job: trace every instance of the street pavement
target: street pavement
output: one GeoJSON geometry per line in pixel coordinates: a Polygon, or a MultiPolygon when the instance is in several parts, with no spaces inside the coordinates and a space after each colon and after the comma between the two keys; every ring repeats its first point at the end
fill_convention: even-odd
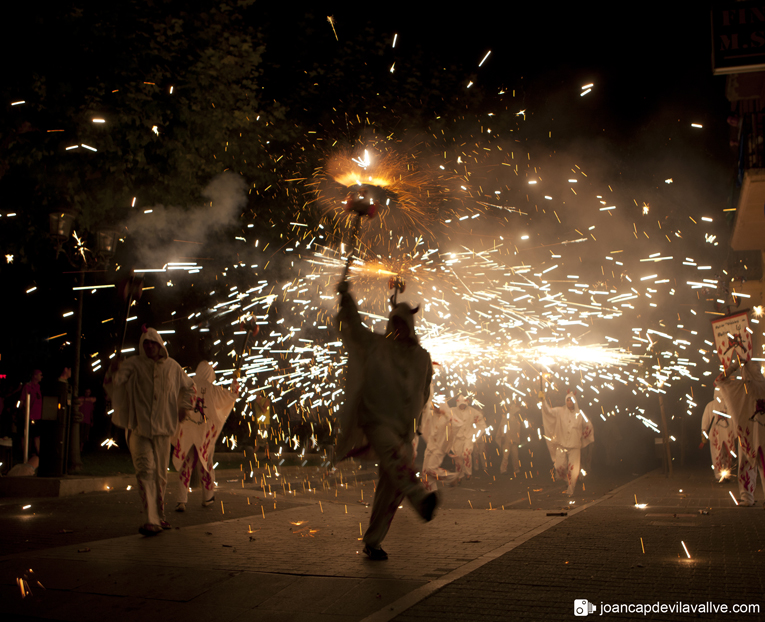
{"type": "MultiPolygon", "coordinates": [[[[704,619],[765,620],[765,515],[760,487],[756,507],[738,507],[730,493],[737,494],[736,482],[720,484],[713,480],[710,468],[700,466],[681,470],[668,479],[658,471],[637,479],[576,510],[538,536],[451,581],[393,619],[406,622],[438,619],[461,620],[553,620],[574,618],[573,607],[575,599],[586,599],[596,607],[593,615],[601,615],[601,604],[626,606],[622,613],[602,613],[603,618],[627,620],[675,620],[704,619]],[[754,613],[719,613],[719,606],[747,605],[758,608],[754,613]],[[716,614],[694,614],[690,608],[712,602],[718,609],[716,614]],[[669,606],[688,605],[687,613],[673,613],[669,606]],[[634,605],[650,605],[650,614],[642,615],[634,605]]],[[[391,619],[380,615],[375,620],[391,619]]]]}
{"type": "MultiPolygon", "coordinates": [[[[672,603],[765,604],[763,585],[763,507],[737,508],[728,493],[735,485],[714,483],[709,468],[699,467],[678,471],[670,480],[657,471],[642,475],[630,469],[603,469],[588,475],[570,500],[543,469],[512,477],[483,473],[458,487],[442,490],[443,503],[432,523],[423,523],[406,503],[398,513],[384,544],[390,560],[372,563],[362,554],[361,534],[367,523],[374,491],[373,465],[347,465],[343,477],[326,478],[316,467],[284,469],[279,479],[267,468],[258,482],[242,484],[235,471],[219,471],[215,506],[202,508],[200,491],[192,491],[185,513],[174,513],[175,487],[168,487],[168,518],[175,528],[149,539],[135,533],[142,516],[136,490],[115,490],[64,497],[0,499],[0,614],[3,620],[272,620],[535,620],[573,618],[574,599],[588,599],[593,603],[672,603]],[[31,591],[23,599],[19,581],[31,591]]],[[[695,614],[611,615],[623,619],[689,619],[695,614]]],[[[732,619],[765,619],[765,615],[736,615],[732,619]]]]}

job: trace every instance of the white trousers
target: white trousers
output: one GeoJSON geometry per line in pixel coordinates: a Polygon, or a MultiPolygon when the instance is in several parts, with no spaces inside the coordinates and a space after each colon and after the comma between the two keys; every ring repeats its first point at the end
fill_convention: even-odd
{"type": "Polygon", "coordinates": [[[579,475],[581,463],[581,449],[575,449],[563,450],[557,446],[554,463],[556,479],[566,480],[568,484],[567,494],[573,495],[579,475]]]}
{"type": "Polygon", "coordinates": [[[439,467],[434,469],[423,470],[422,481],[427,491],[432,492],[436,491],[439,487],[439,486],[454,485],[457,480],[457,473],[451,472],[439,467]]]}
{"type": "Polygon", "coordinates": [[[146,523],[156,525],[165,520],[164,502],[167,480],[167,471],[171,448],[171,437],[167,435],[149,437],[145,437],[127,430],[126,434],[134,466],[140,495],[146,514],[146,523]]]}
{"type": "Polygon", "coordinates": [[[455,471],[458,475],[458,479],[461,480],[472,476],[472,463],[473,443],[468,440],[455,440],[451,452],[455,467],[455,471]]]}
{"type": "Polygon", "coordinates": [[[485,454],[486,443],[484,434],[481,434],[475,441],[473,445],[473,459],[474,463],[473,466],[479,471],[487,468],[487,460],[485,454]]]}

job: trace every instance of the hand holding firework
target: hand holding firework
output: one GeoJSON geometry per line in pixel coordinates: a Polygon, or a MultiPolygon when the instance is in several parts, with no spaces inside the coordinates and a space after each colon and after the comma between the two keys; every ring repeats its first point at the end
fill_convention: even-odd
{"type": "Polygon", "coordinates": [[[389,289],[393,289],[394,293],[391,299],[392,304],[394,307],[397,303],[397,297],[400,292],[403,293],[405,290],[405,280],[399,275],[389,278],[389,289]]]}
{"type": "Polygon", "coordinates": [[[124,357],[120,356],[116,356],[112,361],[109,366],[109,370],[111,374],[115,374],[119,369],[124,358],[124,357]]]}
{"type": "Polygon", "coordinates": [[[120,282],[117,289],[122,298],[127,304],[124,317],[122,338],[118,352],[118,357],[124,348],[124,344],[126,336],[127,326],[127,321],[130,314],[130,308],[133,302],[140,299],[143,291],[143,279],[133,274],[120,282]]]}
{"type": "Polygon", "coordinates": [[[544,374],[540,374],[539,381],[539,386],[538,397],[539,401],[544,401],[546,398],[546,384],[548,379],[547,375],[543,373],[544,374]]]}

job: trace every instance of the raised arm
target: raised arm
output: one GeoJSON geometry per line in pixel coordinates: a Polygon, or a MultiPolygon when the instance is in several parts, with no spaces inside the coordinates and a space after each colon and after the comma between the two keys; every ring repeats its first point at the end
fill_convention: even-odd
{"type": "Polygon", "coordinates": [[[192,400],[195,392],[193,380],[179,367],[180,375],[179,405],[178,403],[179,409],[188,410],[193,410],[193,404],[192,400]]]}
{"type": "Polygon", "coordinates": [[[104,381],[104,387],[109,397],[113,397],[113,393],[115,388],[126,384],[134,371],[134,366],[131,362],[131,359],[125,360],[117,356],[112,362],[107,370],[104,381]]]}
{"type": "Polygon", "coordinates": [[[356,303],[348,291],[348,282],[342,282],[338,287],[338,292],[341,295],[339,311],[337,317],[338,327],[342,339],[352,344],[360,344],[365,337],[369,334],[369,331],[363,327],[356,303]]]}

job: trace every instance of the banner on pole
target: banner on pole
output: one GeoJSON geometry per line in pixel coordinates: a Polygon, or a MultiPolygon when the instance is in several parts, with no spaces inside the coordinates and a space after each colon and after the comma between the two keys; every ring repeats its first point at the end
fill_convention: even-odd
{"type": "Polygon", "coordinates": [[[753,353],[752,333],[748,330],[749,326],[748,309],[735,314],[711,321],[714,334],[715,347],[719,358],[726,369],[730,366],[732,361],[740,358],[742,362],[751,360],[753,353]]]}

